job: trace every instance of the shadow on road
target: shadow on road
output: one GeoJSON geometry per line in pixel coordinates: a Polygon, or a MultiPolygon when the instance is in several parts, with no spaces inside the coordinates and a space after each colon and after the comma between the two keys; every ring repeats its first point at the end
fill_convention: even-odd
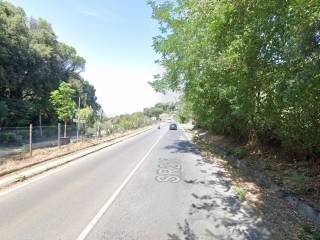
{"type": "Polygon", "coordinates": [[[170,151],[172,153],[192,153],[198,155],[200,155],[200,151],[197,149],[195,145],[188,141],[184,140],[177,140],[172,144],[165,147],[165,149],[170,151]]]}
{"type": "Polygon", "coordinates": [[[271,230],[268,222],[264,221],[254,208],[250,206],[236,196],[233,190],[231,181],[225,176],[225,172],[220,168],[214,165],[212,161],[204,157],[194,144],[188,141],[183,140],[179,140],[164,148],[172,153],[191,153],[197,155],[202,158],[196,160],[195,165],[199,172],[206,177],[199,179],[185,179],[183,183],[193,186],[192,201],[189,207],[188,217],[182,222],[177,223],[177,233],[167,233],[168,240],[192,240],[217,239],[222,240],[239,239],[245,239],[260,240],[271,239],[271,230]]]}
{"type": "MultiPolygon", "coordinates": [[[[185,240],[194,240],[198,239],[198,238],[193,231],[190,226],[189,222],[185,219],[184,224],[185,225],[178,224],[178,228],[181,232],[183,235],[185,240]]],[[[181,238],[176,234],[168,234],[168,240],[181,240],[181,238]]]]}
{"type": "Polygon", "coordinates": [[[302,233],[301,222],[292,211],[288,208],[286,204],[269,191],[258,187],[249,176],[245,175],[222,159],[214,154],[210,154],[205,148],[200,147],[201,151],[193,144],[187,141],[178,140],[165,148],[173,153],[192,153],[198,155],[194,165],[203,176],[198,178],[194,176],[184,180],[184,184],[187,184],[192,190],[192,201],[189,207],[188,217],[177,224],[177,232],[167,234],[169,240],[193,240],[216,239],[222,240],[241,239],[257,240],[278,239],[296,239],[302,233]],[[235,189],[239,183],[247,189],[249,196],[244,200],[237,196],[235,189]],[[257,199],[252,202],[252,197],[257,199]]]}
{"type": "MultiPolygon", "coordinates": [[[[257,212],[247,205],[243,204],[243,200],[238,199],[234,196],[226,196],[223,194],[219,194],[216,190],[212,195],[209,189],[207,194],[199,195],[196,193],[192,193],[194,200],[190,206],[189,217],[182,223],[177,223],[178,233],[168,233],[168,240],[194,240],[215,239],[224,240],[239,239],[261,240],[272,239],[270,235],[270,229],[267,223],[263,221],[257,212]],[[201,235],[197,234],[201,231],[201,235]],[[199,225],[201,225],[199,231],[199,225]]],[[[194,181],[190,181],[189,184],[199,184],[199,182],[194,181]]],[[[203,186],[209,185],[213,183],[206,182],[203,186]]]]}

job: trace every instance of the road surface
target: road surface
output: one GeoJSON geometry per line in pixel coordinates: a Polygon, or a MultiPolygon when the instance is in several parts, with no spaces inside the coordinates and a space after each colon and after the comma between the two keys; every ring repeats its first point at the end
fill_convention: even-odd
{"type": "Polygon", "coordinates": [[[181,129],[169,132],[167,124],[159,130],[156,128],[105,149],[82,158],[65,167],[22,187],[8,193],[0,195],[0,240],[20,239],[25,240],[61,239],[65,240],[100,239],[116,240],[121,239],[157,240],[165,239],[177,240],[182,239],[269,239],[269,231],[268,226],[251,207],[236,198],[233,189],[232,184],[224,179],[224,173],[219,167],[205,161],[181,129]]]}

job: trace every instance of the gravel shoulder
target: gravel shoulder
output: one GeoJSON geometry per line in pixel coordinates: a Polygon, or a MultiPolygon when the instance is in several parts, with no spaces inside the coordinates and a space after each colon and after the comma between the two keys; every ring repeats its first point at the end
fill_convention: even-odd
{"type": "MultiPolygon", "coordinates": [[[[220,168],[225,181],[234,188],[237,198],[253,207],[266,225],[268,225],[271,230],[271,234],[270,239],[319,239],[319,233],[307,222],[301,219],[292,207],[284,200],[279,198],[269,189],[264,188],[258,185],[252,177],[246,175],[237,168],[232,166],[229,162],[212,149],[209,144],[198,137],[198,132],[193,130],[190,128],[186,128],[186,132],[189,137],[194,139],[194,143],[197,145],[206,164],[210,164],[220,168]]],[[[229,146],[223,138],[221,138],[220,146],[223,147],[229,146]]],[[[216,138],[214,142],[218,142],[218,138],[216,138]]]]}

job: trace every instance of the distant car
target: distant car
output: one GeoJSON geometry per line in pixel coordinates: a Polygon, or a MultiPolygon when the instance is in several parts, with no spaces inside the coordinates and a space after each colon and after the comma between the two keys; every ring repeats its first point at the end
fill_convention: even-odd
{"type": "Polygon", "coordinates": [[[177,130],[177,125],[175,123],[171,123],[173,124],[170,124],[169,129],[170,130],[177,130]]]}

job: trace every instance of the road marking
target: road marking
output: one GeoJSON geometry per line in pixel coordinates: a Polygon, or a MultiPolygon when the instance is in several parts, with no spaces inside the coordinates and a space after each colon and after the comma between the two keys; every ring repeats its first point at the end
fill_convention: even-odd
{"type": "Polygon", "coordinates": [[[39,175],[32,177],[24,182],[20,184],[18,184],[12,187],[9,186],[7,190],[0,191],[0,197],[15,191],[28,185],[40,180],[49,176],[65,169],[75,164],[81,163],[82,161],[86,161],[88,156],[90,156],[93,154],[99,153],[101,150],[104,151],[109,151],[113,148],[132,140],[137,136],[143,136],[141,135],[145,133],[142,133],[127,139],[124,141],[122,141],[108,147],[102,149],[96,152],[91,153],[85,156],[80,157],[75,161],[71,161],[67,163],[50,170],[47,171],[49,172],[42,173],[39,175]]]}
{"type": "Polygon", "coordinates": [[[182,167],[180,163],[180,160],[175,158],[160,158],[159,161],[157,172],[157,177],[156,175],[155,180],[159,182],[163,182],[176,183],[180,181],[181,169],[182,167]]]}
{"type": "Polygon", "coordinates": [[[160,141],[165,134],[166,130],[159,138],[151,147],[149,150],[130,173],[122,183],[107,201],[99,211],[84,229],[80,234],[77,239],[78,240],[85,240],[88,235],[101,218],[111,205],[126,185],[145,160],[150,154],[154,148],[160,141]]]}

